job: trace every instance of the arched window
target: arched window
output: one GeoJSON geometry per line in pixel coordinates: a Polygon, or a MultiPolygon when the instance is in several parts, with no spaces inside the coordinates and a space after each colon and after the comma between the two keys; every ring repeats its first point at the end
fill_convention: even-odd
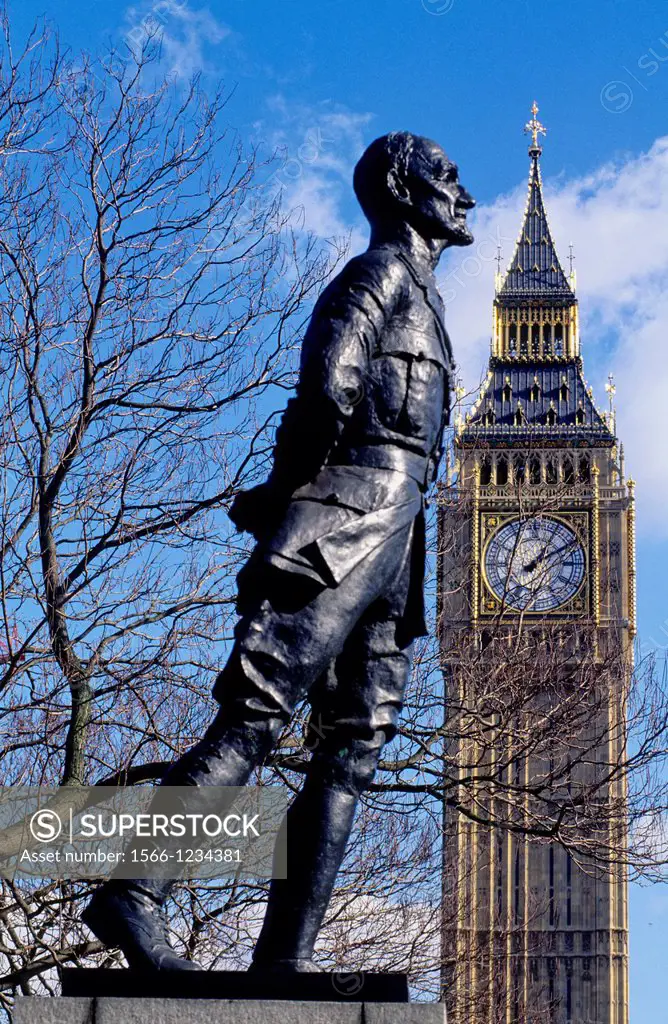
{"type": "Polygon", "coordinates": [[[496,475],[496,481],[497,485],[505,485],[508,481],[508,461],[505,455],[497,456],[496,475]]]}
{"type": "Polygon", "coordinates": [[[522,454],[515,454],[513,461],[513,467],[514,479],[516,483],[525,483],[526,463],[526,457],[522,454]]]}
{"type": "Polygon", "coordinates": [[[552,331],[550,325],[544,325],[544,338],[543,342],[544,346],[544,354],[547,356],[552,356],[552,352],[553,348],[552,343],[552,331]]]}
{"type": "Polygon", "coordinates": [[[569,388],[568,383],[564,377],[560,389],[560,400],[567,403],[569,395],[569,388]]]}
{"type": "Polygon", "coordinates": [[[576,423],[579,425],[583,425],[586,419],[585,412],[581,404],[576,413],[576,423]]]}
{"type": "Polygon", "coordinates": [[[564,349],[563,342],[563,328],[561,324],[556,324],[554,330],[554,352],[557,357],[562,357],[564,349]]]}
{"type": "Polygon", "coordinates": [[[481,462],[480,479],[481,485],[489,485],[491,481],[491,469],[492,465],[490,457],[486,455],[481,462]]]}
{"type": "Polygon", "coordinates": [[[556,464],[554,459],[551,458],[546,461],[546,482],[549,484],[556,484],[558,479],[557,472],[556,464]]]}
{"type": "Polygon", "coordinates": [[[507,381],[503,389],[502,396],[504,402],[510,403],[512,399],[512,388],[509,381],[507,381]]]}
{"type": "Polygon", "coordinates": [[[528,356],[528,345],[529,329],[527,324],[522,324],[520,328],[520,356],[528,356]]]}
{"type": "Polygon", "coordinates": [[[540,387],[537,379],[535,379],[532,387],[530,391],[530,402],[538,402],[540,399],[540,387]]]}
{"type": "Polygon", "coordinates": [[[546,421],[548,425],[552,426],[557,423],[557,413],[552,404],[546,415],[546,421]]]}
{"type": "Polygon", "coordinates": [[[524,411],[520,402],[518,401],[517,407],[514,416],[514,426],[522,426],[526,421],[526,417],[524,411]]]}
{"type": "Polygon", "coordinates": [[[517,356],[517,329],[516,325],[511,325],[509,332],[509,339],[508,343],[509,349],[509,353],[513,358],[517,356]]]}
{"type": "Polygon", "coordinates": [[[541,468],[540,459],[536,456],[531,456],[529,463],[529,472],[530,482],[533,486],[541,483],[541,468]]]}
{"type": "Polygon", "coordinates": [[[563,459],[563,478],[565,483],[569,485],[574,484],[575,480],[573,460],[568,454],[563,459]]]}
{"type": "Polygon", "coordinates": [[[590,481],[590,465],[588,457],[582,456],[579,461],[578,474],[580,481],[586,483],[590,481]]]}

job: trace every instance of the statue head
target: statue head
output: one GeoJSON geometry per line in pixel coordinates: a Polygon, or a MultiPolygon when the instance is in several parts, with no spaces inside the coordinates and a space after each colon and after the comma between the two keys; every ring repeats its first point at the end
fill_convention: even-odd
{"type": "Polygon", "coordinates": [[[429,139],[406,132],[393,132],[375,140],[365,151],[355,168],[353,184],[359,202],[372,228],[386,228],[408,223],[427,241],[440,240],[447,246],[464,246],[472,243],[473,237],[466,223],[466,212],[475,205],[475,201],[459,182],[458,169],[438,144],[429,139]]]}

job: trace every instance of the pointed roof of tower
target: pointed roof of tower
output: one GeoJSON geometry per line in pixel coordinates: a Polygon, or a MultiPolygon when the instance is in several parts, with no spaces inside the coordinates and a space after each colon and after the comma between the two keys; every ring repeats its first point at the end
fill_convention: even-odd
{"type": "Polygon", "coordinates": [[[531,133],[532,137],[529,153],[531,159],[527,201],[523,223],[516,245],[513,258],[497,293],[497,299],[522,300],[540,299],[574,300],[574,292],[560,263],[549,226],[542,191],[542,182],[539,163],[542,150],[537,138],[547,131],[537,118],[538,107],[535,101],[532,107],[532,118],[525,127],[525,132],[531,133]]]}

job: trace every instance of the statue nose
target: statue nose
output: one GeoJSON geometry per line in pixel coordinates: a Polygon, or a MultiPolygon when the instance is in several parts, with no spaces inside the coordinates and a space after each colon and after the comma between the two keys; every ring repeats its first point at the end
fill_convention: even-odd
{"type": "Polygon", "coordinates": [[[460,189],[459,204],[463,206],[467,209],[473,209],[476,205],[476,201],[470,194],[467,190],[462,187],[460,189]]]}

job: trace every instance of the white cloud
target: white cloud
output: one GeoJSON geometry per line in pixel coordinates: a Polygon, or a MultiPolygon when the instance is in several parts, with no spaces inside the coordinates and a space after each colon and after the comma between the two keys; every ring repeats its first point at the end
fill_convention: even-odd
{"type": "Polygon", "coordinates": [[[279,93],[268,100],[269,117],[257,123],[255,143],[266,156],[276,154],[276,159],[272,171],[272,187],[282,190],[285,207],[295,211],[295,223],[323,239],[350,235],[351,252],[361,251],[367,246],[367,234],[361,214],[352,224],[349,214],[351,208],[350,189],[354,165],[365,146],[365,130],[372,115],[354,113],[346,108],[328,101],[313,105],[289,104],[279,93]]]}
{"type": "MultiPolygon", "coordinates": [[[[411,974],[420,989],[428,987],[430,977],[436,975],[441,958],[440,949],[442,920],[439,907],[423,901],[419,887],[394,899],[385,895],[359,895],[342,888],[335,892],[328,914],[329,921],[323,928],[318,942],[317,951],[331,954],[337,950],[352,969],[378,970],[401,971],[411,974]]],[[[388,867],[388,878],[392,879],[392,869],[388,867]]]]}
{"type": "Polygon", "coordinates": [[[231,30],[219,21],[208,7],[191,8],[189,0],[146,0],[125,10],[124,42],[136,52],[144,45],[149,37],[159,40],[161,49],[161,64],[166,74],[187,80],[199,72],[209,72],[220,75],[220,61],[214,63],[210,55],[210,48],[219,44],[230,36],[231,30]]]}
{"type": "Polygon", "coordinates": [[[350,236],[350,252],[362,251],[368,243],[366,235],[359,229],[350,227],[341,213],[341,200],[340,191],[327,175],[319,172],[315,167],[303,174],[299,181],[289,186],[285,192],[285,205],[294,211],[294,220],[305,230],[314,234],[321,238],[338,238],[350,236]]]}
{"type": "MultiPolygon", "coordinates": [[[[562,261],[567,261],[569,242],[575,245],[584,368],[600,405],[605,405],[604,383],[609,369],[617,378],[618,432],[625,445],[628,471],[638,480],[639,523],[641,530],[668,532],[663,509],[668,502],[668,476],[664,470],[663,438],[668,436],[668,366],[665,337],[668,320],[668,148],[668,138],[658,139],[648,153],[607,164],[580,178],[568,180],[562,177],[545,181],[545,197],[551,226],[562,261]]],[[[475,247],[446,256],[439,276],[442,290],[448,302],[448,324],[467,388],[476,387],[488,357],[495,270],[494,251],[497,240],[502,240],[505,265],[510,259],[525,207],[526,180],[510,193],[475,211],[475,247]]],[[[547,152],[543,158],[543,172],[550,163],[547,152]]]]}

